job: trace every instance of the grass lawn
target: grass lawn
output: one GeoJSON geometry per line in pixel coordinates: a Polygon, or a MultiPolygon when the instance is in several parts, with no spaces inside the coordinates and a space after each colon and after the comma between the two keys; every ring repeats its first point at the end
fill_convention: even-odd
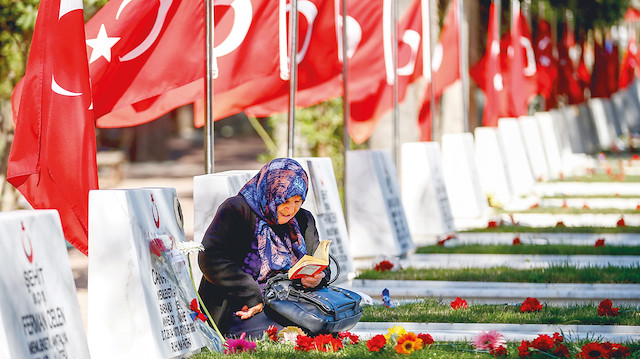
{"type": "Polygon", "coordinates": [[[372,269],[361,272],[355,279],[388,280],[424,280],[457,281],[500,282],[552,283],[640,283],[640,267],[616,267],[612,266],[602,267],[590,267],[578,268],[567,265],[554,265],[546,268],[524,269],[516,269],[503,266],[487,268],[470,268],[452,269],[430,268],[411,268],[389,271],[376,271],[372,269]]]}
{"type": "Polygon", "coordinates": [[[527,244],[513,245],[509,244],[499,245],[467,244],[459,244],[461,245],[447,246],[434,245],[419,247],[415,253],[454,254],[527,254],[531,255],[535,254],[540,255],[640,255],[640,246],[615,246],[607,245],[599,247],[595,247],[592,245],[533,245],[527,244]]]}
{"type": "Polygon", "coordinates": [[[459,231],[459,233],[530,233],[600,233],[605,234],[628,233],[640,234],[640,227],[635,226],[613,227],[580,226],[571,227],[565,226],[543,227],[534,227],[514,225],[500,225],[500,226],[488,228],[479,228],[468,230],[459,231]]]}
{"type": "Polygon", "coordinates": [[[390,308],[380,305],[364,306],[364,313],[361,322],[410,322],[433,323],[494,323],[517,324],[546,324],[569,325],[627,325],[636,326],[640,325],[640,315],[636,306],[619,306],[613,303],[613,307],[619,308],[619,316],[598,316],[598,305],[582,305],[560,306],[543,305],[542,311],[521,313],[520,308],[521,303],[497,305],[489,304],[476,304],[470,303],[467,308],[455,310],[451,309],[451,304],[431,299],[407,303],[390,308]]]}
{"type": "MultiPolygon", "coordinates": [[[[549,181],[549,183],[575,182],[620,182],[625,183],[636,182],[640,182],[640,176],[636,175],[625,175],[624,179],[622,180],[619,178],[614,179],[606,173],[595,173],[597,174],[586,176],[570,176],[560,180],[549,181]]],[[[615,174],[619,174],[619,171],[615,166],[613,172],[615,174]]]]}
{"type": "Polygon", "coordinates": [[[601,208],[588,208],[588,209],[576,207],[536,207],[532,208],[514,211],[512,210],[507,211],[501,208],[494,208],[497,214],[544,214],[567,215],[594,214],[616,214],[620,215],[625,214],[640,214],[640,211],[636,209],[601,208]]]}

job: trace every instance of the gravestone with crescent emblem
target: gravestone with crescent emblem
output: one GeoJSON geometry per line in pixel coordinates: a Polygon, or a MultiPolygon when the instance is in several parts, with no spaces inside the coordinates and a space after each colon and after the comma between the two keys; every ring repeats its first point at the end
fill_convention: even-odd
{"type": "Polygon", "coordinates": [[[402,198],[411,235],[416,245],[424,245],[435,244],[441,236],[455,234],[455,227],[442,170],[441,155],[439,144],[435,142],[416,142],[402,144],[402,198]]]}
{"type": "MultiPolygon", "coordinates": [[[[193,198],[194,202],[194,242],[201,243],[205,233],[214,218],[219,206],[228,198],[237,195],[246,182],[252,178],[258,171],[256,170],[232,170],[210,174],[194,176],[193,198]]],[[[198,286],[202,277],[202,273],[197,263],[197,253],[192,253],[191,258],[193,264],[193,276],[196,284],[198,286]]]]}
{"type": "Polygon", "coordinates": [[[89,351],[74,281],[70,266],[65,240],[58,212],[54,210],[38,210],[34,211],[17,211],[0,213],[0,313],[0,358],[89,358],[89,351]]]}
{"type": "Polygon", "coordinates": [[[199,351],[204,345],[214,351],[221,348],[221,343],[206,322],[196,298],[196,293],[189,274],[189,262],[186,255],[192,248],[185,239],[182,212],[175,188],[145,188],[144,189],[92,190],[89,196],[89,233],[88,314],[89,346],[92,358],[142,357],[163,358],[181,357],[199,351]]]}
{"type": "Polygon", "coordinates": [[[402,202],[395,167],[388,150],[358,150],[347,152],[347,165],[346,202],[349,234],[351,241],[351,250],[354,258],[369,258],[381,256],[404,256],[415,247],[408,227],[402,202]]]}
{"type": "MultiPolygon", "coordinates": [[[[315,157],[311,158],[295,158],[303,167],[309,176],[309,189],[303,207],[311,212],[314,216],[320,239],[331,240],[330,252],[340,264],[341,272],[337,280],[338,282],[346,280],[354,276],[355,271],[348,233],[331,159],[326,157],[315,157]]],[[[335,273],[332,264],[332,273],[335,273]]]]}

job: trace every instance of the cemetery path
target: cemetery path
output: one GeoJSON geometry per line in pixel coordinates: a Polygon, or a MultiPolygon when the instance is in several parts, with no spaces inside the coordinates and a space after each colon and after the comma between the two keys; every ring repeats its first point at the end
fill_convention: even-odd
{"type": "MultiPolygon", "coordinates": [[[[204,174],[204,151],[202,138],[192,138],[177,136],[167,141],[170,160],[161,162],[126,163],[122,164],[122,178],[116,182],[109,178],[99,178],[101,189],[116,189],[150,187],[172,187],[176,189],[183,211],[185,227],[185,235],[188,240],[193,238],[194,215],[193,210],[193,177],[204,174]]],[[[258,169],[263,165],[257,158],[259,154],[266,152],[262,139],[256,135],[240,135],[227,138],[222,137],[214,139],[214,172],[220,172],[229,170],[258,169]]],[[[77,295],[85,326],[87,331],[87,297],[88,275],[88,257],[72,247],[68,251],[71,269],[75,280],[77,295]]]]}

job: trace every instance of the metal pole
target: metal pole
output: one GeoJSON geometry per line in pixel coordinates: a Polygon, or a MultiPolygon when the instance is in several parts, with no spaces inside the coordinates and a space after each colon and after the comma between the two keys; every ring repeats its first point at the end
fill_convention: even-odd
{"type": "Polygon", "coordinates": [[[469,132],[469,84],[468,61],[468,48],[466,38],[464,15],[464,0],[458,0],[459,30],[460,65],[460,71],[462,86],[463,114],[464,128],[464,132],[469,132]]]}
{"type": "Polygon", "coordinates": [[[393,55],[392,59],[393,69],[393,157],[397,170],[399,163],[398,155],[399,151],[399,117],[398,94],[398,76],[397,72],[398,64],[398,35],[397,31],[398,9],[398,0],[393,0],[392,13],[392,37],[393,55]]]}
{"type": "Polygon", "coordinates": [[[298,25],[298,19],[297,0],[291,0],[290,25],[289,27],[290,31],[290,47],[289,66],[290,70],[289,89],[289,103],[288,126],[288,146],[287,157],[294,157],[295,107],[295,95],[297,87],[297,59],[298,25]]]}
{"type": "Polygon", "coordinates": [[[213,75],[215,58],[213,52],[214,28],[213,20],[214,16],[214,0],[206,0],[205,6],[206,6],[205,14],[206,20],[206,73],[205,110],[206,114],[205,118],[204,135],[204,144],[205,174],[210,174],[214,172],[214,150],[213,135],[214,131],[213,116],[213,75]]]}
{"type": "Polygon", "coordinates": [[[436,115],[433,110],[435,102],[435,75],[432,64],[433,35],[432,28],[432,0],[422,0],[421,3],[422,19],[423,33],[422,37],[423,55],[423,74],[427,83],[429,86],[429,91],[430,103],[429,103],[431,119],[431,137],[433,142],[436,138],[436,115]]]}
{"type": "MultiPolygon", "coordinates": [[[[350,139],[348,122],[350,117],[350,110],[348,92],[348,70],[347,27],[347,8],[346,4],[347,0],[342,0],[342,32],[341,51],[343,66],[342,65],[343,85],[343,192],[345,204],[347,199],[347,153],[350,149],[351,140],[350,139]]],[[[347,205],[344,205],[344,215],[347,226],[348,224],[347,205]]]]}

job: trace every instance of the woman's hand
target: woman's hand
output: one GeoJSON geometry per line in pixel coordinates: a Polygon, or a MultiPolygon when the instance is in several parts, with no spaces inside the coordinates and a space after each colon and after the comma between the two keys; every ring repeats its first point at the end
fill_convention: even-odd
{"type": "Polygon", "coordinates": [[[325,277],[325,273],[324,272],[320,272],[314,276],[308,276],[301,278],[301,282],[305,288],[314,288],[318,286],[323,278],[325,277]]]}
{"type": "Polygon", "coordinates": [[[263,308],[263,303],[260,303],[255,306],[250,308],[246,305],[239,311],[235,312],[234,314],[244,320],[248,319],[261,312],[262,312],[263,308]]]}

